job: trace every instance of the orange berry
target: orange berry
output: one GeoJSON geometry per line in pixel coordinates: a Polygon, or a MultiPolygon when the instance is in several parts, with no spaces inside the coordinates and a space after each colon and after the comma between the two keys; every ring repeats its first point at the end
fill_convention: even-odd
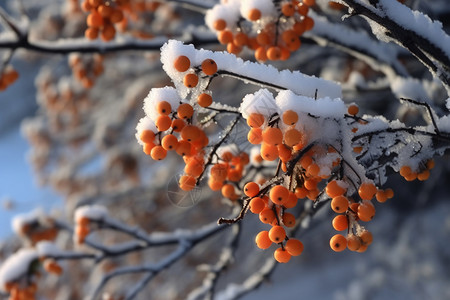
{"type": "Polygon", "coordinates": [[[423,172],[419,173],[418,172],[417,179],[420,181],[424,181],[428,180],[428,179],[430,175],[430,171],[428,170],[424,170],[423,172]]]}
{"type": "Polygon", "coordinates": [[[201,66],[203,73],[210,76],[215,74],[217,72],[218,68],[216,62],[212,59],[206,59],[202,62],[201,66]]]}
{"type": "Polygon", "coordinates": [[[258,128],[262,126],[264,124],[265,120],[265,116],[259,113],[251,113],[248,118],[247,120],[247,124],[252,128],[258,128]]]}
{"type": "Polygon", "coordinates": [[[86,22],[89,27],[98,28],[102,27],[104,24],[103,17],[96,11],[94,10],[90,12],[90,13],[87,17],[86,22]]]}
{"type": "Polygon", "coordinates": [[[98,38],[98,36],[99,32],[97,28],[90,27],[85,30],[85,37],[90,40],[93,40],[98,38]]]}
{"type": "Polygon", "coordinates": [[[275,204],[279,205],[283,205],[288,200],[289,196],[289,190],[283,186],[281,185],[276,185],[270,190],[269,197],[271,201],[275,204]]]}
{"type": "Polygon", "coordinates": [[[292,255],[288,253],[288,251],[281,248],[279,248],[275,250],[274,255],[275,260],[280,263],[286,263],[290,260],[291,256],[292,255]]]}
{"type": "Polygon", "coordinates": [[[261,17],[261,11],[258,9],[255,8],[250,10],[247,16],[250,21],[256,21],[260,19],[261,17]]]}
{"type": "Polygon", "coordinates": [[[356,252],[361,253],[366,251],[368,247],[367,245],[363,244],[361,244],[361,245],[356,252]]]}
{"type": "Polygon", "coordinates": [[[296,206],[298,202],[298,198],[297,198],[295,193],[291,192],[290,191],[289,196],[287,202],[285,202],[283,206],[286,208],[292,208],[296,206]]]}
{"type": "Polygon", "coordinates": [[[109,41],[113,39],[114,39],[116,32],[115,28],[111,23],[110,25],[109,23],[104,25],[102,30],[100,36],[103,41],[109,41]]]}
{"type": "Polygon", "coordinates": [[[151,143],[145,143],[143,147],[143,151],[146,155],[150,155],[151,153],[151,151],[155,145],[153,142],[149,142],[151,143]]]}
{"type": "Polygon", "coordinates": [[[208,181],[208,185],[212,191],[219,191],[222,187],[224,185],[223,181],[218,181],[211,177],[210,177],[208,181]]]}
{"type": "Polygon", "coordinates": [[[385,190],[385,193],[388,199],[390,199],[394,197],[394,193],[392,189],[390,188],[389,188],[385,190]]]}
{"type": "Polygon", "coordinates": [[[334,197],[331,202],[331,208],[337,213],[341,213],[345,212],[348,208],[349,207],[349,203],[348,199],[344,196],[336,196],[338,197],[334,197]]]}
{"type": "Polygon", "coordinates": [[[300,36],[301,35],[305,32],[305,23],[303,22],[296,22],[293,27],[293,31],[294,30],[296,34],[300,36]]]}
{"type": "Polygon", "coordinates": [[[266,205],[263,199],[259,197],[252,198],[249,204],[251,212],[257,214],[261,213],[262,211],[266,206],[266,205]]]}
{"type": "Polygon", "coordinates": [[[306,197],[307,197],[308,193],[308,190],[304,187],[297,187],[295,190],[295,195],[298,199],[302,199],[306,197]]]}
{"type": "Polygon", "coordinates": [[[171,104],[169,102],[165,101],[161,101],[157,104],[156,109],[158,113],[158,114],[163,115],[169,115],[171,112],[171,104]]]}
{"type": "Polygon", "coordinates": [[[197,103],[202,107],[207,107],[211,105],[213,101],[211,94],[203,93],[199,95],[197,99],[197,103]]]}
{"type": "Polygon", "coordinates": [[[308,178],[310,179],[306,179],[304,183],[304,187],[309,191],[311,191],[317,189],[318,180],[317,182],[317,180],[313,178],[308,178]]]}
{"type": "Polygon", "coordinates": [[[182,140],[178,141],[178,144],[175,150],[177,154],[181,156],[188,155],[191,153],[191,148],[192,146],[190,142],[185,140],[182,140]]]}
{"type": "Polygon", "coordinates": [[[183,72],[187,71],[190,67],[190,61],[188,57],[184,56],[178,56],[174,62],[174,68],[179,72],[183,72]]]}
{"type": "Polygon", "coordinates": [[[358,218],[361,220],[365,222],[372,220],[375,214],[375,208],[373,204],[368,200],[364,200],[358,207],[358,212],[357,210],[358,218]]]}
{"type": "Polygon", "coordinates": [[[282,226],[276,225],[271,228],[269,232],[269,236],[270,240],[274,243],[279,243],[283,242],[286,236],[286,234],[285,230],[282,226]]]}
{"type": "Polygon", "coordinates": [[[181,119],[188,119],[192,117],[194,112],[193,106],[188,103],[181,103],[177,110],[177,116],[181,119]]]}
{"type": "Polygon", "coordinates": [[[254,197],[259,193],[260,189],[258,184],[254,182],[248,182],[244,187],[244,192],[246,196],[250,197],[254,197]]]}
{"type": "Polygon", "coordinates": [[[197,86],[199,79],[197,75],[193,73],[189,73],[184,76],[183,81],[184,85],[189,88],[193,88],[197,86]]]}
{"type": "Polygon", "coordinates": [[[221,188],[221,192],[224,197],[232,200],[235,199],[236,195],[235,189],[233,185],[231,184],[226,184],[221,188]]]}
{"type": "Polygon", "coordinates": [[[238,55],[243,49],[242,47],[238,46],[233,42],[231,42],[227,44],[227,50],[228,52],[233,54],[238,55]]]}
{"type": "Polygon", "coordinates": [[[373,239],[372,233],[367,230],[363,230],[359,235],[360,238],[363,244],[368,246],[369,245],[372,243],[373,239]]]}
{"type": "Polygon", "coordinates": [[[196,178],[200,176],[202,173],[204,169],[204,166],[197,161],[195,160],[193,160],[186,164],[185,168],[184,169],[185,173],[192,176],[196,178]]]}
{"type": "Polygon", "coordinates": [[[215,164],[215,165],[211,167],[210,173],[213,178],[218,181],[223,181],[226,179],[227,175],[227,166],[224,164],[222,164],[218,163],[220,164],[215,164]]]}
{"type": "Polygon", "coordinates": [[[166,157],[167,153],[167,149],[166,151],[162,146],[158,145],[154,147],[153,147],[150,154],[152,158],[152,159],[157,160],[162,160],[166,157]]]}
{"type": "Polygon", "coordinates": [[[176,136],[172,134],[167,134],[169,135],[164,136],[161,141],[161,145],[164,149],[168,151],[177,149],[178,144],[178,140],[176,136]]]}
{"type": "Polygon", "coordinates": [[[306,5],[310,7],[315,5],[315,0],[303,0],[302,2],[306,5]]]}
{"type": "Polygon", "coordinates": [[[358,193],[362,200],[371,200],[375,195],[377,191],[377,189],[375,185],[371,182],[362,182],[358,190],[358,193]]]}
{"type": "Polygon", "coordinates": [[[400,168],[400,172],[399,172],[401,176],[405,177],[409,176],[412,172],[412,171],[411,167],[407,166],[403,166],[400,168]]]}
{"type": "Polygon", "coordinates": [[[55,261],[51,260],[45,260],[44,264],[44,268],[47,272],[57,274],[55,275],[59,275],[62,274],[63,270],[61,266],[55,261]]]}
{"type": "Polygon", "coordinates": [[[329,182],[326,187],[326,192],[329,197],[332,198],[339,196],[342,196],[345,192],[347,190],[340,186],[336,180],[333,180],[329,182]]]}
{"type": "Polygon", "coordinates": [[[265,47],[261,47],[263,46],[259,47],[255,50],[255,56],[256,60],[263,62],[264,62],[268,59],[267,56],[265,47]]]}
{"type": "Polygon", "coordinates": [[[223,30],[218,33],[218,39],[221,44],[228,44],[232,42],[233,40],[233,35],[231,31],[227,30],[223,30]]]}
{"type": "Polygon", "coordinates": [[[300,240],[291,238],[286,242],[285,249],[289,254],[293,256],[297,256],[301,254],[302,253],[304,248],[303,244],[300,240]]]}
{"type": "Polygon", "coordinates": [[[282,161],[282,162],[286,162],[290,160],[292,157],[292,153],[291,149],[286,146],[287,145],[281,144],[277,146],[279,156],[282,161]]]}
{"type": "Polygon", "coordinates": [[[264,208],[259,214],[259,218],[262,223],[268,224],[272,223],[272,222],[276,217],[274,211],[270,208],[264,208]]]}
{"type": "Polygon", "coordinates": [[[260,152],[263,159],[269,161],[273,161],[278,158],[278,149],[276,146],[267,144],[268,143],[262,143],[260,152]]]}
{"type": "Polygon", "coordinates": [[[303,156],[300,160],[300,164],[302,167],[302,168],[306,170],[313,161],[311,156],[307,155],[303,156]]]}
{"type": "Polygon", "coordinates": [[[281,58],[281,48],[277,46],[272,46],[267,49],[267,57],[268,59],[273,61],[280,60],[281,58]]]}
{"type": "Polygon", "coordinates": [[[187,175],[183,175],[182,177],[181,175],[179,182],[179,186],[182,190],[186,191],[190,191],[194,189],[196,184],[196,180],[193,176],[187,175]]]}
{"type": "Polygon", "coordinates": [[[434,168],[435,167],[435,163],[433,159],[431,159],[426,162],[426,167],[430,170],[434,168]]]}
{"type": "Polygon", "coordinates": [[[338,231],[342,231],[347,229],[349,224],[348,223],[348,218],[344,215],[338,215],[333,219],[332,224],[333,228],[338,231]]]}
{"type": "Polygon", "coordinates": [[[349,106],[348,109],[348,114],[353,115],[357,115],[359,111],[359,107],[355,104],[353,104],[349,106]]]}
{"type": "Polygon", "coordinates": [[[282,118],[283,122],[287,125],[293,125],[297,123],[298,121],[298,115],[295,111],[291,110],[288,110],[283,113],[282,118]]]}
{"type": "Polygon", "coordinates": [[[272,242],[269,237],[269,232],[267,231],[260,231],[255,238],[255,241],[258,248],[263,249],[267,249],[271,246],[272,242]]]}
{"type": "Polygon", "coordinates": [[[153,131],[149,130],[143,130],[140,135],[140,140],[145,143],[152,143],[154,141],[155,135],[153,131]]]}
{"type": "Polygon", "coordinates": [[[306,16],[304,20],[303,21],[303,22],[305,26],[305,30],[307,31],[311,30],[314,26],[314,21],[311,17],[307,16],[306,16]]]}
{"type": "Polygon", "coordinates": [[[278,128],[270,127],[265,128],[262,133],[263,141],[263,142],[268,144],[271,145],[276,146],[280,144],[282,144],[283,136],[283,135],[282,131],[278,128]]]}
{"type": "Polygon", "coordinates": [[[248,37],[245,33],[241,32],[239,32],[234,36],[233,43],[234,44],[239,47],[242,47],[247,45],[249,41],[248,37]]]}
{"type": "Polygon", "coordinates": [[[187,125],[181,130],[180,134],[182,139],[187,141],[190,142],[197,140],[199,138],[201,129],[194,125],[187,125]]]}
{"type": "Polygon", "coordinates": [[[116,9],[111,13],[110,20],[113,24],[121,22],[124,18],[124,15],[121,9],[116,9]]]}
{"type": "Polygon", "coordinates": [[[284,134],[284,141],[287,146],[292,147],[302,141],[302,133],[298,130],[294,128],[290,128],[292,129],[288,129],[284,134]]]}
{"type": "Polygon", "coordinates": [[[282,6],[281,11],[285,16],[290,17],[294,15],[295,13],[295,9],[293,4],[291,3],[286,3],[282,6]]]}
{"type": "Polygon", "coordinates": [[[347,237],[347,246],[350,251],[357,251],[361,246],[361,240],[359,237],[352,234],[347,237]]]}
{"type": "Polygon", "coordinates": [[[156,120],[155,123],[155,124],[159,131],[163,132],[169,129],[172,123],[172,121],[170,117],[166,115],[159,115],[156,120]]]}
{"type": "Polygon", "coordinates": [[[294,227],[296,223],[296,220],[294,215],[290,213],[286,213],[286,211],[283,215],[282,219],[283,223],[286,227],[294,227]]]}
{"type": "Polygon", "coordinates": [[[311,163],[313,164],[310,164],[306,170],[309,175],[316,177],[320,172],[320,167],[315,163],[311,163]]]}
{"type": "Polygon", "coordinates": [[[213,26],[215,30],[220,31],[224,30],[226,28],[227,24],[225,20],[223,19],[218,19],[214,22],[213,26]]]}
{"type": "Polygon", "coordinates": [[[335,234],[330,240],[330,246],[333,251],[340,252],[346,249],[347,247],[347,240],[344,236],[340,234],[335,234]]]}
{"type": "Polygon", "coordinates": [[[383,203],[387,201],[388,198],[385,191],[381,190],[378,190],[376,194],[376,199],[379,203],[383,203]]]}
{"type": "Polygon", "coordinates": [[[299,3],[297,6],[297,10],[300,15],[305,16],[307,15],[309,10],[309,6],[308,6],[303,3],[299,3]]]}
{"type": "Polygon", "coordinates": [[[181,130],[185,127],[186,123],[181,119],[175,119],[172,121],[171,128],[172,128],[174,132],[181,132],[181,130]]]}

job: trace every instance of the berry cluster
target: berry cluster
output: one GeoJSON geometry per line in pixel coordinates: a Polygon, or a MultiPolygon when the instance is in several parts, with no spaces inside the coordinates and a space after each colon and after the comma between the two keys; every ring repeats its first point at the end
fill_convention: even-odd
{"type": "MultiPolygon", "coordinates": [[[[137,137],[145,152],[157,160],[165,159],[168,151],[172,150],[182,156],[186,165],[179,182],[180,188],[186,191],[192,190],[205,175],[209,175],[208,184],[211,190],[221,191],[223,197],[242,207],[242,213],[236,219],[221,219],[218,223],[231,223],[239,221],[248,210],[258,215],[261,222],[272,226],[270,230],[260,231],[255,240],[258,248],[267,249],[274,243],[279,245],[273,255],[278,262],[288,262],[291,257],[302,253],[303,243],[289,236],[291,229],[297,225],[295,210],[298,203],[307,204],[302,199],[311,199],[314,206],[328,202],[336,215],[332,221],[333,229],[347,234],[338,233],[330,239],[330,248],[339,252],[347,249],[363,253],[372,242],[372,234],[360,224],[371,221],[376,213],[374,199],[381,204],[394,196],[391,189],[380,189],[386,180],[381,173],[369,174],[359,159],[368,153],[368,143],[373,140],[371,132],[381,133],[380,128],[388,128],[384,120],[359,115],[359,107],[353,103],[347,105],[337,96],[329,97],[317,88],[314,94],[308,91],[312,84],[307,84],[298,92],[283,90],[275,96],[265,88],[245,96],[238,109],[216,103],[209,88],[213,79],[220,75],[240,76],[233,73],[232,65],[234,56],[201,50],[197,52],[191,47],[168,42],[162,49],[162,59],[165,70],[173,80],[176,88],[169,87],[152,89],[145,101],[144,110],[147,116],[141,120],[137,127],[137,137]],[[254,146],[250,151],[244,151],[235,145],[227,144],[227,136],[233,129],[233,122],[222,132],[221,139],[208,147],[209,141],[204,128],[213,123],[216,115],[224,113],[236,116],[236,122],[243,118],[249,127],[247,141],[254,146]],[[199,112],[203,117],[202,121],[197,120],[199,112]]],[[[398,159],[390,165],[408,179],[426,179],[434,161],[416,164],[414,152],[414,147],[405,142],[398,159]],[[402,162],[407,161],[412,165],[400,168],[402,162]]],[[[244,81],[253,76],[257,79],[264,66],[255,64],[255,71],[242,74],[244,81]]],[[[395,138],[384,138],[382,142],[397,145],[395,138]]],[[[326,84],[321,82],[318,87],[322,88],[326,84]]]]}
{"type": "Polygon", "coordinates": [[[24,285],[23,285],[18,282],[12,281],[14,282],[9,282],[5,284],[5,291],[10,294],[9,299],[10,300],[32,300],[36,299],[37,285],[34,281],[28,284],[24,285]]]}
{"type": "Polygon", "coordinates": [[[57,237],[59,230],[54,224],[53,219],[49,218],[35,218],[23,221],[18,224],[14,225],[15,230],[18,235],[30,242],[31,245],[35,245],[41,241],[53,241],[57,237]]]}
{"type": "MultiPolygon", "coordinates": [[[[86,21],[88,27],[85,32],[85,37],[91,40],[97,39],[99,37],[104,41],[109,41],[114,40],[117,30],[124,31],[127,29],[129,20],[139,20],[139,13],[148,12],[153,13],[162,4],[156,1],[134,0],[117,0],[113,1],[107,0],[84,0],[81,5],[82,9],[86,12],[89,12],[86,21]]],[[[154,36],[143,31],[138,30],[133,32],[133,36],[144,39],[151,38],[154,36]]]]}
{"type": "Polygon", "coordinates": [[[295,207],[298,201],[297,196],[282,185],[275,185],[270,189],[269,196],[263,195],[263,191],[260,191],[260,186],[254,182],[249,182],[244,187],[244,194],[251,199],[249,205],[250,209],[252,213],[259,214],[259,218],[261,222],[272,226],[269,231],[261,231],[255,238],[256,245],[261,249],[268,249],[274,243],[281,246],[275,250],[274,255],[275,259],[279,262],[284,263],[288,262],[292,256],[297,256],[301,254],[303,250],[303,245],[301,241],[287,236],[286,231],[284,227],[293,228],[296,223],[296,219],[294,215],[284,210],[295,207]]]}
{"type": "Polygon", "coordinates": [[[409,181],[413,181],[417,179],[420,181],[424,181],[428,179],[430,175],[430,170],[434,168],[435,165],[434,160],[431,159],[423,163],[419,166],[419,171],[413,171],[413,170],[410,166],[406,165],[405,165],[401,167],[399,172],[402,177],[406,180],[409,181]]]}
{"type": "Polygon", "coordinates": [[[5,67],[3,71],[0,70],[0,92],[5,90],[16,81],[19,77],[19,73],[10,65],[9,65],[5,67]]]}
{"type": "Polygon", "coordinates": [[[82,55],[78,53],[71,53],[69,56],[69,66],[71,67],[73,76],[79,81],[80,81],[85,88],[91,88],[94,84],[96,77],[100,76],[104,72],[103,61],[103,57],[99,54],[95,54],[91,56],[82,55]]]}
{"type": "Polygon", "coordinates": [[[275,1],[269,0],[259,1],[247,0],[237,4],[231,1],[216,5],[213,9],[209,10],[206,15],[206,22],[210,29],[216,32],[220,43],[227,45],[227,51],[234,54],[240,53],[244,47],[247,47],[255,52],[255,58],[260,61],[273,60],[285,60],[289,58],[291,53],[299,49],[301,45],[300,37],[304,32],[312,29],[314,25],[314,20],[308,14],[310,7],[315,5],[315,0],[305,0],[301,1],[293,0],[275,1]],[[241,6],[239,8],[233,7],[237,5],[241,6]]]}
{"type": "MultiPolygon", "coordinates": [[[[138,128],[138,140],[142,144],[144,152],[149,155],[155,160],[163,160],[167,155],[167,151],[173,151],[183,157],[185,163],[184,174],[180,177],[179,184],[181,189],[188,191],[194,189],[198,178],[205,172],[205,147],[209,144],[209,140],[202,127],[197,121],[194,113],[197,108],[208,108],[213,102],[211,94],[206,91],[197,93],[191,102],[180,98],[175,89],[166,87],[152,90],[147,97],[145,107],[148,116],[142,119],[138,128]]],[[[216,74],[218,67],[213,59],[205,59],[197,66],[192,65],[191,61],[186,55],[180,55],[174,60],[172,68],[182,76],[183,85],[190,90],[196,88],[200,80],[208,80],[216,74]]],[[[213,190],[222,189],[227,198],[233,199],[237,198],[229,185],[224,184],[225,179],[233,181],[239,180],[238,175],[242,176],[242,163],[245,163],[245,159],[241,160],[242,157],[235,158],[229,153],[225,153],[223,159],[226,164],[218,164],[211,169],[215,175],[211,176],[210,185],[213,190]],[[214,171],[220,169],[219,173],[214,171]]]]}

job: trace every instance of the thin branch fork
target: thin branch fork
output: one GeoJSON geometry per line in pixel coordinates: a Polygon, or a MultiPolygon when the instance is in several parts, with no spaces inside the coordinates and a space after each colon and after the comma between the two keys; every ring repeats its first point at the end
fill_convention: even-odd
{"type": "Polygon", "coordinates": [[[365,6],[358,1],[352,0],[341,0],[352,9],[351,15],[362,15],[382,26],[387,30],[386,34],[395,40],[401,45],[410,51],[415,56],[439,78],[450,92],[450,76],[447,71],[450,70],[450,58],[446,57],[443,50],[433,44],[427,39],[421,36],[412,30],[406,29],[390,18],[377,13],[375,10],[365,6]],[[428,53],[434,60],[442,65],[442,71],[427,55],[428,53]]]}

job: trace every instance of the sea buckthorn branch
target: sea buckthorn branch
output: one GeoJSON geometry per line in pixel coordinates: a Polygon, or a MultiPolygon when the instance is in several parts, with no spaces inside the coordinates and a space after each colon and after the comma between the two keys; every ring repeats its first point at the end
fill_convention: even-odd
{"type": "MultiPolygon", "coordinates": [[[[424,26],[411,17],[410,24],[399,24],[394,17],[390,15],[390,11],[394,6],[396,10],[402,9],[402,13],[409,16],[412,15],[410,9],[399,3],[394,2],[388,3],[384,0],[377,1],[372,5],[366,4],[358,0],[339,0],[351,8],[350,15],[363,15],[386,30],[385,35],[393,40],[408,50],[422,62],[427,67],[433,75],[440,79],[448,92],[450,92],[450,58],[441,47],[441,45],[436,44],[436,39],[432,40],[420,33],[416,31],[417,27],[424,26]]],[[[448,39],[448,34],[447,36],[440,26],[433,26],[433,31],[428,32],[431,34],[440,34],[441,39],[448,39]]]]}
{"type": "MultiPolygon", "coordinates": [[[[121,275],[131,273],[141,272],[148,273],[148,277],[144,278],[142,283],[138,283],[136,287],[136,291],[132,291],[128,299],[132,299],[132,296],[146,284],[161,271],[167,268],[172,264],[180,259],[192,249],[197,244],[213,235],[214,235],[220,232],[229,226],[218,226],[214,223],[212,223],[194,231],[182,230],[162,235],[149,236],[150,239],[147,247],[152,246],[157,246],[175,244],[179,244],[178,248],[156,264],[150,264],[141,266],[133,267],[126,266],[111,272],[103,277],[101,282],[96,287],[91,299],[95,299],[110,279],[121,275]]],[[[120,254],[124,254],[122,249],[121,251],[109,252],[108,255],[120,253],[120,254]]],[[[137,249],[132,249],[130,250],[134,251],[137,249]]]]}
{"type": "Polygon", "coordinates": [[[313,29],[304,35],[314,40],[318,44],[322,46],[327,46],[329,45],[349,54],[369,64],[372,69],[381,71],[389,77],[396,76],[400,76],[409,77],[410,75],[404,66],[398,61],[399,52],[397,48],[379,41],[372,39],[365,31],[355,30],[343,24],[330,22],[325,17],[312,13],[311,15],[315,21],[315,25],[313,29]]]}
{"type": "MultiPolygon", "coordinates": [[[[52,54],[68,54],[76,52],[79,53],[108,53],[128,51],[159,51],[162,45],[168,40],[167,37],[158,37],[148,41],[130,40],[123,42],[111,42],[107,43],[87,42],[84,38],[62,39],[54,42],[40,41],[29,41],[28,36],[24,36],[15,41],[4,41],[0,40],[0,49],[25,49],[31,51],[52,54]]],[[[212,35],[204,33],[190,33],[179,37],[178,39],[187,41],[185,43],[191,43],[199,46],[213,44],[217,43],[217,39],[212,35]]]]}
{"type": "Polygon", "coordinates": [[[235,127],[238,123],[240,121],[241,117],[239,114],[230,124],[228,127],[223,130],[222,135],[222,136],[218,142],[214,144],[214,145],[208,155],[205,165],[205,167],[199,176],[197,182],[197,186],[203,177],[205,173],[206,167],[208,167],[212,162],[214,158],[217,154],[217,151],[220,147],[228,138],[235,127]]]}
{"type": "Polygon", "coordinates": [[[280,176],[276,176],[262,185],[260,191],[255,195],[251,197],[243,197],[242,202],[242,207],[237,217],[231,218],[220,218],[217,222],[218,225],[227,224],[233,224],[237,223],[243,219],[248,211],[251,200],[256,197],[262,197],[267,194],[271,187],[278,184],[282,183],[284,180],[284,178],[280,176]]]}
{"type": "Polygon", "coordinates": [[[195,289],[189,293],[186,299],[190,300],[201,299],[213,299],[215,292],[216,285],[219,278],[229,265],[233,263],[236,251],[238,247],[239,241],[241,234],[241,223],[237,223],[232,226],[230,235],[228,245],[223,248],[220,255],[219,260],[213,265],[201,265],[197,267],[198,271],[208,271],[203,281],[202,285],[195,289]]]}
{"type": "Polygon", "coordinates": [[[428,113],[430,119],[433,125],[435,133],[439,135],[440,133],[440,131],[438,127],[435,119],[436,113],[431,107],[430,104],[411,99],[401,97],[400,100],[412,103],[418,106],[422,106],[425,107],[425,108],[428,113]]]}

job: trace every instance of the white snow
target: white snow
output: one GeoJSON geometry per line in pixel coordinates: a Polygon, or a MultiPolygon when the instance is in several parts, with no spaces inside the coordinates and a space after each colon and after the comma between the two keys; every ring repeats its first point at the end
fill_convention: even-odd
{"type": "MultiPolygon", "coordinates": [[[[298,71],[291,72],[290,70],[279,71],[273,66],[247,61],[244,61],[232,54],[224,52],[214,52],[202,49],[196,50],[193,45],[184,45],[181,41],[171,40],[161,48],[161,60],[165,71],[171,78],[180,94],[184,98],[191,90],[185,87],[183,83],[183,79],[184,73],[177,72],[173,65],[174,60],[180,55],[185,55],[191,60],[191,66],[198,66],[206,59],[212,59],[216,62],[218,69],[232,74],[231,76],[241,77],[244,82],[253,82],[258,85],[265,87],[271,86],[278,90],[283,90],[288,89],[297,94],[310,97],[315,97],[316,92],[318,98],[328,97],[333,98],[340,98],[342,95],[342,90],[338,83],[303,74],[298,71]]],[[[198,89],[206,88],[206,84],[199,83],[198,89]]]]}
{"type": "Polygon", "coordinates": [[[152,120],[147,116],[140,119],[139,122],[136,127],[136,134],[135,134],[137,142],[141,145],[143,146],[144,144],[141,140],[140,138],[141,134],[144,130],[149,130],[155,133],[159,131],[158,130],[153,120],[152,120]]]}
{"type": "Polygon", "coordinates": [[[0,289],[5,290],[5,284],[16,280],[27,273],[30,265],[34,260],[38,259],[38,253],[35,249],[31,248],[22,248],[15,253],[7,258],[5,262],[1,265],[0,270],[0,289]]]}
{"type": "Polygon", "coordinates": [[[83,218],[87,218],[90,220],[96,221],[100,221],[104,219],[104,218],[108,216],[108,212],[106,208],[106,207],[98,205],[86,205],[80,207],[76,209],[74,216],[75,223],[83,218]]]}
{"type": "Polygon", "coordinates": [[[18,235],[22,235],[23,233],[23,228],[28,224],[35,222],[40,219],[44,218],[44,213],[42,209],[38,208],[26,213],[19,214],[14,217],[11,222],[12,228],[14,233],[18,235]]]}

